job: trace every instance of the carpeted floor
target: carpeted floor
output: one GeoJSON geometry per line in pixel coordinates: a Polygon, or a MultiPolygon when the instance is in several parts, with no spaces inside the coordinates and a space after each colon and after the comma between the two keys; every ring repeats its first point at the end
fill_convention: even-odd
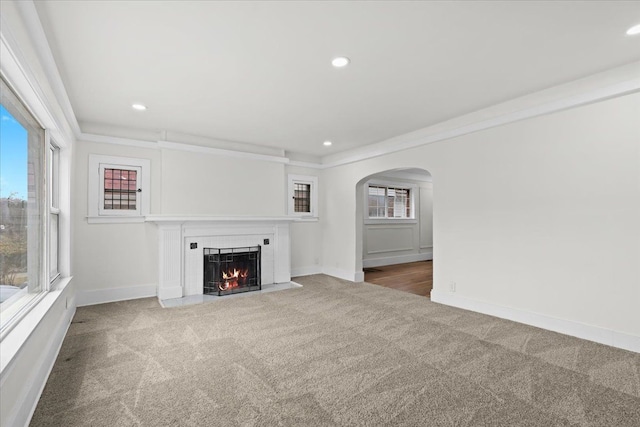
{"type": "Polygon", "coordinates": [[[640,426],[640,355],[495,318],[435,304],[423,297],[368,284],[355,284],[320,275],[295,279],[305,287],[301,288],[173,309],[162,309],[154,298],[79,308],[32,420],[31,426],[372,426],[640,426]]]}

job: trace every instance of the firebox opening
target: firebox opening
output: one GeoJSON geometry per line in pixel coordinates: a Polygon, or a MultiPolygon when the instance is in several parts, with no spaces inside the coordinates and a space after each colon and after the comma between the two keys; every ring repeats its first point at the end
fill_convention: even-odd
{"type": "Polygon", "coordinates": [[[204,273],[203,294],[216,295],[220,296],[257,290],[261,290],[260,258],[261,250],[260,246],[253,247],[227,248],[204,248],[204,273]]]}

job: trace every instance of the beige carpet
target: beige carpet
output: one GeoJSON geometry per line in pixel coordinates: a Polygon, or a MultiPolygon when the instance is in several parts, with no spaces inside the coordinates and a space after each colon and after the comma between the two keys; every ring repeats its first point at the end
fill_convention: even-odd
{"type": "Polygon", "coordinates": [[[423,297],[368,284],[355,284],[320,275],[296,279],[305,287],[180,308],[162,309],[154,298],[79,308],[30,425],[34,426],[395,426],[640,426],[640,355],[495,318],[435,304],[423,297]]]}

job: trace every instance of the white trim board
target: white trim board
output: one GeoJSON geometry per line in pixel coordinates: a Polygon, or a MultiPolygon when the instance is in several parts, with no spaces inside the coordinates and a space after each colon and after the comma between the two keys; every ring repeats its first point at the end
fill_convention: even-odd
{"type": "Polygon", "coordinates": [[[100,304],[141,298],[154,297],[158,294],[156,294],[157,284],[152,284],[150,285],[141,285],[126,287],[91,290],[78,290],[76,296],[77,307],[79,307],[100,304]]]}
{"type": "Polygon", "coordinates": [[[157,141],[159,148],[208,154],[220,156],[237,157],[247,159],[259,160],[280,163],[289,163],[289,159],[290,158],[249,152],[224,149],[176,142],[164,141],[157,141]]]}
{"type": "Polygon", "coordinates": [[[364,268],[376,267],[399,264],[422,261],[430,260],[434,259],[431,251],[429,252],[414,254],[403,255],[388,257],[375,258],[371,259],[363,259],[362,263],[364,268]]]}
{"type": "Polygon", "coordinates": [[[491,303],[462,297],[455,294],[434,289],[431,293],[431,301],[442,304],[460,308],[497,317],[560,333],[626,350],[640,353],[640,336],[633,335],[569,320],[562,319],[518,309],[506,307],[491,303]]]}

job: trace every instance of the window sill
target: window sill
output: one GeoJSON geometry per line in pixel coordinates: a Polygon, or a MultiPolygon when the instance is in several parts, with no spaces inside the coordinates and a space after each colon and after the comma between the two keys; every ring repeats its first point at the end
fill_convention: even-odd
{"type": "Polygon", "coordinates": [[[406,218],[408,219],[400,218],[396,218],[374,219],[368,219],[368,218],[364,220],[364,224],[367,225],[386,224],[384,225],[395,224],[417,224],[418,220],[414,218],[406,218]]]}
{"type": "Polygon", "coordinates": [[[317,222],[319,221],[319,217],[313,216],[296,216],[294,217],[293,217],[295,222],[317,222]]]}
{"type": "Polygon", "coordinates": [[[145,222],[145,216],[88,216],[86,221],[90,224],[104,224],[127,223],[141,223],[145,222]]]}
{"type": "Polygon", "coordinates": [[[43,297],[18,319],[14,319],[15,323],[12,328],[8,330],[2,340],[2,352],[0,352],[0,382],[7,375],[16,356],[50,310],[62,295],[72,279],[72,277],[66,277],[61,279],[54,290],[45,293],[43,297]]]}

